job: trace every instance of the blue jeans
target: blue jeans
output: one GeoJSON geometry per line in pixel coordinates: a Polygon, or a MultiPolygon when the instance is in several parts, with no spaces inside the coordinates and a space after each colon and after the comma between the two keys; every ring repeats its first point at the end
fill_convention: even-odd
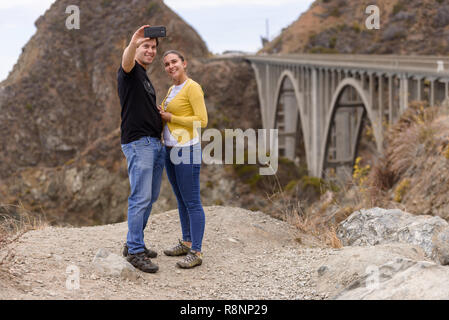
{"type": "Polygon", "coordinates": [[[199,143],[189,147],[176,147],[170,148],[166,147],[166,167],[167,175],[177,199],[182,232],[183,240],[188,242],[192,242],[192,250],[201,252],[202,243],[205,227],[205,215],[200,197],[200,182],[201,156],[201,146],[199,143]],[[174,155],[179,161],[172,161],[174,155]],[[169,155],[173,152],[172,159],[169,155]]]}
{"type": "Polygon", "coordinates": [[[158,138],[144,137],[136,141],[122,145],[122,149],[127,161],[128,173],[131,190],[128,200],[128,233],[127,238],[128,252],[131,254],[136,254],[144,251],[145,244],[144,241],[144,230],[147,224],[152,208],[153,203],[157,200],[160,190],[165,158],[165,149],[158,138]]]}

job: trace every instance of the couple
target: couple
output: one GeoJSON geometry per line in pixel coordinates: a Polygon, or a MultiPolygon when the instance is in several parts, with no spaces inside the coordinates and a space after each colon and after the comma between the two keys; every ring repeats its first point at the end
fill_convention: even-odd
{"type": "Polygon", "coordinates": [[[176,264],[181,268],[192,268],[202,264],[203,257],[201,249],[205,226],[205,216],[200,197],[200,185],[199,178],[201,164],[192,159],[201,159],[201,146],[198,135],[192,124],[198,120],[203,128],[207,126],[207,114],[202,87],[188,77],[186,71],[187,63],[183,55],[177,51],[172,50],[165,53],[163,57],[165,70],[174,83],[161,106],[157,107],[155,90],[147,74],[147,69],[155,58],[159,42],[157,38],[144,38],[145,25],[135,32],[129,45],[124,52],[121,66],[118,72],[118,91],[121,104],[121,142],[122,150],[126,158],[131,191],[128,201],[128,233],[123,254],[133,266],[145,272],[153,273],[158,271],[158,266],[152,262],[150,258],[156,258],[157,252],[147,248],[144,242],[144,231],[150,215],[153,203],[157,200],[160,191],[163,168],[166,167],[167,175],[177,199],[183,240],[172,248],[164,251],[167,256],[186,256],[176,264]],[[170,160],[181,156],[190,155],[189,162],[183,156],[181,163],[170,160]]]}

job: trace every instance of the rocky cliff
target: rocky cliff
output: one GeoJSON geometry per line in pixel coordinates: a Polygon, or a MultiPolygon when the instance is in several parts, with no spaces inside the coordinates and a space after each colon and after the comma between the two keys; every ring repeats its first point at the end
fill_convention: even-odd
{"type": "MultiPolygon", "coordinates": [[[[71,1],[61,0],[55,2],[49,10],[36,21],[37,32],[24,48],[21,56],[8,78],[2,85],[2,96],[0,122],[1,137],[0,166],[0,175],[5,177],[19,167],[40,165],[47,166],[61,165],[72,158],[81,150],[95,140],[106,135],[119,126],[120,115],[118,97],[116,93],[116,73],[121,60],[121,55],[134,31],[143,23],[167,25],[171,37],[160,42],[159,53],[173,47],[188,48],[187,57],[206,57],[208,53],[207,47],[196,32],[159,0],[145,1],[133,1],[132,5],[122,1],[71,1]],[[68,30],[65,23],[66,17],[65,10],[68,5],[79,5],[81,12],[80,30],[68,30]]],[[[168,85],[169,81],[161,67],[160,54],[149,72],[157,90],[162,95],[168,85]]]]}
{"type": "MultiPolygon", "coordinates": [[[[125,161],[120,149],[119,127],[120,123],[120,106],[117,93],[116,76],[123,51],[135,30],[143,24],[167,25],[168,37],[161,40],[157,58],[148,71],[157,92],[158,102],[162,100],[171,83],[163,68],[161,58],[163,52],[170,49],[178,49],[184,52],[189,63],[189,75],[203,86],[211,126],[219,128],[256,128],[260,126],[257,89],[251,68],[247,62],[208,60],[210,54],[205,44],[196,31],[178,16],[160,0],[142,0],[124,1],[114,0],[76,1],[58,0],[36,21],[37,31],[26,46],[8,78],[0,84],[0,204],[22,204],[29,210],[43,212],[54,222],[76,224],[98,224],[122,221],[126,215],[128,185],[125,161]],[[78,5],[81,13],[80,30],[67,30],[65,8],[70,5],[78,5]],[[242,121],[241,112],[252,114],[242,121]]],[[[204,186],[212,186],[203,191],[206,204],[223,203],[233,196],[220,189],[229,187],[223,168],[212,167],[203,169],[204,186]]],[[[167,210],[177,205],[165,180],[160,205],[167,210]]]]}
{"type": "Polygon", "coordinates": [[[338,0],[316,0],[310,8],[261,51],[269,53],[349,53],[372,54],[400,54],[423,55],[447,55],[449,47],[449,5],[446,1],[424,0],[376,0],[372,1],[338,0]],[[365,23],[367,19],[366,8],[370,5],[377,5],[380,10],[380,29],[367,30],[365,23]]]}

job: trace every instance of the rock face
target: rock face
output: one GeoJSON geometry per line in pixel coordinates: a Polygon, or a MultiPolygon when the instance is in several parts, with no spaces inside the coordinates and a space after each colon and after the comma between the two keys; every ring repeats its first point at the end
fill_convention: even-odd
{"type": "MultiPolygon", "coordinates": [[[[258,106],[257,89],[250,64],[226,62],[208,63],[197,60],[209,57],[209,52],[203,40],[195,31],[160,0],[136,0],[131,3],[118,0],[71,1],[67,0],[57,0],[47,12],[36,21],[37,32],[24,48],[23,52],[8,79],[1,83],[0,98],[1,109],[0,124],[0,178],[7,178],[19,168],[39,166],[53,167],[62,165],[77,156],[93,142],[108,135],[120,126],[120,106],[117,91],[117,74],[124,48],[128,45],[134,31],[143,24],[167,25],[168,37],[161,40],[156,58],[148,72],[157,92],[158,102],[162,101],[171,83],[162,66],[162,54],[169,49],[177,49],[184,52],[189,64],[189,71],[194,79],[203,85],[206,97],[211,107],[226,110],[243,106],[245,111],[258,106]],[[65,8],[70,5],[79,5],[81,12],[80,30],[68,30],[65,25],[65,8]]],[[[260,119],[258,110],[254,110],[255,118],[251,118],[251,124],[260,119]]]]}
{"type": "MultiPolygon", "coordinates": [[[[245,61],[208,60],[209,52],[200,36],[160,0],[135,0],[130,3],[117,0],[68,1],[58,0],[36,21],[37,32],[24,48],[22,55],[7,79],[0,84],[0,197],[1,204],[23,204],[29,211],[44,212],[51,224],[96,225],[125,221],[129,186],[125,159],[120,148],[120,107],[116,85],[116,76],[123,51],[135,30],[143,24],[167,25],[168,37],[161,40],[156,58],[148,72],[156,89],[158,101],[163,99],[171,83],[163,68],[161,58],[164,51],[176,48],[184,52],[188,62],[189,75],[203,87],[209,116],[209,128],[260,128],[260,116],[256,83],[251,66],[245,61]],[[81,12],[80,30],[67,30],[65,26],[65,10],[68,5],[79,5],[81,12]],[[242,120],[241,113],[251,115],[242,120]]],[[[204,165],[201,176],[203,201],[206,205],[220,204],[239,205],[227,191],[233,186],[232,176],[227,177],[223,167],[209,169],[204,165]]],[[[176,208],[176,201],[165,175],[160,197],[153,210],[158,212],[176,208]]]]}
{"type": "Polygon", "coordinates": [[[92,262],[92,264],[95,270],[100,273],[107,276],[111,276],[120,277],[131,280],[137,280],[138,276],[135,268],[127,261],[122,257],[111,253],[105,249],[99,249],[92,262]]]}
{"type": "MultiPolygon", "coordinates": [[[[89,225],[101,225],[121,222],[126,220],[129,191],[129,184],[126,161],[118,144],[120,131],[116,130],[109,135],[97,141],[84,150],[79,156],[66,164],[55,168],[23,168],[0,185],[0,191],[3,195],[2,203],[14,203],[19,200],[30,210],[34,212],[45,211],[45,220],[54,225],[84,226],[89,225]]],[[[222,166],[202,166],[200,180],[203,206],[227,203],[238,205],[240,200],[235,198],[229,191],[236,189],[236,184],[222,166]]],[[[177,202],[165,173],[164,172],[159,199],[153,206],[152,214],[166,211],[177,207],[177,202]]]]}
{"type": "Polygon", "coordinates": [[[397,209],[391,210],[387,210],[379,208],[356,211],[338,226],[337,235],[345,246],[375,245],[395,242],[406,243],[419,246],[423,249],[427,256],[442,264],[448,264],[449,258],[447,255],[449,243],[445,241],[449,235],[449,226],[447,222],[439,217],[431,216],[418,216],[407,213],[397,209]]]}
{"type": "Polygon", "coordinates": [[[42,165],[54,167],[63,164],[79,154],[85,147],[119,127],[120,121],[120,108],[116,85],[116,76],[120,63],[123,50],[127,45],[134,31],[143,24],[165,24],[170,32],[169,37],[162,40],[158,49],[159,54],[149,71],[150,76],[158,93],[158,99],[162,100],[170,81],[162,67],[161,57],[163,52],[171,48],[186,48],[187,59],[207,57],[209,53],[205,44],[197,33],[160,0],[136,0],[131,3],[115,0],[75,1],[57,0],[47,12],[36,21],[37,32],[24,48],[21,56],[7,80],[0,85],[4,88],[0,118],[0,177],[6,177],[21,167],[42,165]],[[66,17],[65,10],[70,4],[79,6],[81,13],[79,30],[68,30],[65,25],[66,17]]]}
{"type": "Polygon", "coordinates": [[[335,53],[390,54],[437,55],[446,55],[449,47],[449,42],[447,36],[449,32],[449,12],[448,5],[444,1],[424,0],[394,0],[379,0],[368,3],[363,1],[343,0],[334,0],[320,1],[316,0],[310,8],[288,27],[276,38],[263,48],[262,52],[273,53],[335,53]],[[375,5],[379,8],[380,20],[380,29],[368,29],[365,24],[370,14],[366,14],[367,5],[375,5]]]}

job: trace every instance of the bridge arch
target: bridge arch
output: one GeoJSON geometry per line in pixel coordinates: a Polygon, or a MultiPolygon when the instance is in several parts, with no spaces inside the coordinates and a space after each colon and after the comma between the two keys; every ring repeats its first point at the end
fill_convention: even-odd
{"type": "Polygon", "coordinates": [[[263,83],[260,70],[253,64],[251,64],[253,70],[255,74],[255,78],[256,80],[258,93],[261,112],[262,122],[263,128],[268,129],[272,128],[270,126],[269,128],[268,120],[266,115],[266,111],[268,108],[268,102],[264,93],[264,90],[267,90],[263,84],[263,83]]]}
{"type": "Polygon", "coordinates": [[[350,138],[349,146],[351,150],[347,150],[347,157],[342,159],[335,159],[335,164],[350,165],[352,168],[357,152],[357,148],[361,137],[363,121],[365,117],[371,123],[373,130],[373,134],[377,150],[382,150],[382,133],[378,125],[378,121],[369,98],[369,93],[363,87],[362,83],[358,80],[352,77],[343,79],[338,85],[331,100],[330,108],[325,121],[325,138],[322,142],[321,149],[321,158],[319,170],[322,176],[330,164],[329,157],[331,147],[330,143],[332,139],[332,130],[336,130],[337,123],[335,124],[338,109],[343,109],[354,114],[355,107],[360,110],[356,116],[356,124],[351,127],[344,125],[340,125],[341,129],[352,131],[356,134],[350,137],[347,135],[340,135],[341,139],[350,138]],[[342,103],[343,95],[348,93],[348,90],[353,90],[361,101],[349,101],[342,103]],[[348,110],[353,109],[352,112],[348,110]]]}
{"type": "Polygon", "coordinates": [[[299,148],[304,154],[304,159],[308,168],[309,166],[308,152],[309,148],[308,137],[305,135],[309,132],[307,123],[305,120],[305,112],[303,102],[303,94],[300,90],[298,83],[298,81],[292,71],[288,70],[284,70],[278,78],[274,96],[276,108],[273,117],[273,127],[279,129],[280,146],[280,147],[285,146],[285,151],[284,156],[293,160],[299,155],[297,151],[299,148]],[[283,105],[284,109],[280,110],[281,104],[281,100],[286,91],[293,90],[294,100],[296,103],[288,105],[283,105]],[[282,119],[284,127],[283,128],[279,128],[279,122],[281,117],[282,119]]]}

